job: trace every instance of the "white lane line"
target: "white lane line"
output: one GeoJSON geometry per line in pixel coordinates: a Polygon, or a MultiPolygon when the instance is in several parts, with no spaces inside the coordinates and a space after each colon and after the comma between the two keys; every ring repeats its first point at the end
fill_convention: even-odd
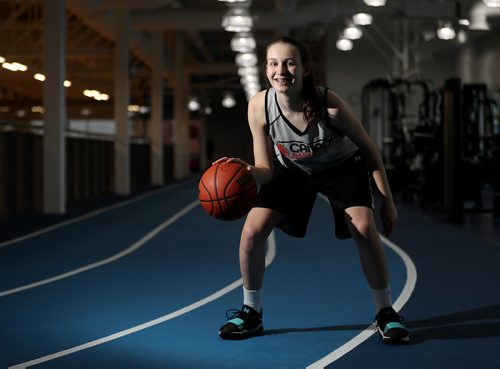
{"type": "Polygon", "coordinates": [[[17,238],[0,243],[0,248],[16,243],[20,242],[25,240],[51,231],[98,215],[114,209],[119,208],[155,195],[161,192],[168,191],[185,184],[187,181],[182,181],[147,193],[106,207],[101,208],[77,217],[64,221],[42,229],[17,238]]]}
{"type": "MultiPolygon", "coordinates": [[[[206,297],[178,310],[153,320],[113,334],[96,340],[61,351],[9,367],[8,369],[22,369],[36,365],[81,351],[131,334],[168,321],[201,307],[215,300],[232,291],[242,285],[242,278],[234,282],[206,297]]],[[[274,232],[272,232],[268,239],[268,244],[266,256],[266,267],[272,263],[276,255],[276,242],[274,232]]]]}
{"type": "MultiPolygon", "coordinates": [[[[417,279],[417,271],[415,265],[407,253],[394,243],[381,235],[381,241],[399,255],[405,264],[407,276],[403,290],[393,305],[394,309],[398,311],[406,304],[414,290],[417,279]]],[[[375,333],[375,326],[372,324],[346,343],[319,360],[309,365],[306,369],[317,369],[324,368],[337,360],[358,346],[375,333]]]]}
{"type": "Polygon", "coordinates": [[[195,200],[158,226],[141,239],[122,251],[110,257],[67,272],[62,274],[11,289],[2,291],[0,293],[0,298],[9,295],[44,285],[67,278],[110,263],[115,261],[137,250],[163,230],[198,205],[199,201],[195,200]]]}

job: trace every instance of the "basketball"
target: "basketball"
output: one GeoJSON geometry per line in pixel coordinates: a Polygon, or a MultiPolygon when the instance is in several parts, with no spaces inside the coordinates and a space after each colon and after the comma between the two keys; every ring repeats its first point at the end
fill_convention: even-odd
{"type": "Polygon", "coordinates": [[[251,173],[243,165],[233,162],[222,162],[213,165],[203,173],[198,186],[198,199],[203,209],[210,215],[215,218],[222,220],[235,220],[244,216],[250,211],[254,204],[257,194],[257,187],[256,182],[251,173]]]}

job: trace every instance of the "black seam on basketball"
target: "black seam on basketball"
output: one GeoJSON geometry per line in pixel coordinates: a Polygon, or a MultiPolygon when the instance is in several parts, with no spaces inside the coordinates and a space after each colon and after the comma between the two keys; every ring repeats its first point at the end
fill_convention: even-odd
{"type": "MultiPolygon", "coordinates": [[[[214,180],[214,186],[216,198],[217,203],[218,203],[221,214],[225,217],[226,215],[223,207],[221,203],[221,199],[219,198],[217,178],[218,171],[220,167],[223,163],[218,163],[216,169],[215,167],[214,180]]],[[[215,206],[213,210],[215,213],[215,206]]]]}
{"type": "Polygon", "coordinates": [[[213,215],[215,209],[213,205],[213,199],[210,193],[210,192],[204,182],[202,177],[200,182],[208,195],[208,198],[209,196],[210,200],[203,200],[199,199],[201,203],[202,202],[210,202],[212,206],[211,210],[209,214],[212,215],[213,215]]]}
{"type": "Polygon", "coordinates": [[[240,166],[240,167],[233,175],[227,183],[224,189],[224,199],[228,198],[227,197],[226,194],[229,186],[233,181],[236,176],[240,173],[242,169],[246,169],[242,166],[240,166]]]}

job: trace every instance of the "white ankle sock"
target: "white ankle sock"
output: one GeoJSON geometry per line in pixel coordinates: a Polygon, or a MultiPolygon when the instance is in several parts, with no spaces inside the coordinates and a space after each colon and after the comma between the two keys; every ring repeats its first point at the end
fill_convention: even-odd
{"type": "Polygon", "coordinates": [[[244,286],[243,288],[243,303],[248,306],[252,307],[255,310],[260,313],[262,308],[262,290],[247,290],[244,286]]]}
{"type": "Polygon", "coordinates": [[[371,289],[372,293],[373,299],[377,312],[386,307],[388,307],[392,306],[392,302],[390,286],[389,284],[386,288],[382,289],[371,289]]]}

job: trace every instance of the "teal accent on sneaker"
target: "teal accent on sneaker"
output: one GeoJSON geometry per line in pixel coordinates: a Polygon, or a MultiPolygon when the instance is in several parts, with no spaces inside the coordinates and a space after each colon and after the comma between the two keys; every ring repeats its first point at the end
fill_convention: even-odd
{"type": "Polygon", "coordinates": [[[408,329],[401,323],[403,319],[392,307],[388,307],[380,310],[375,319],[376,326],[378,331],[382,338],[385,343],[408,343],[410,339],[410,335],[408,329]]]}
{"type": "Polygon", "coordinates": [[[402,329],[406,330],[406,327],[402,324],[398,322],[391,322],[387,323],[384,329],[384,333],[387,333],[389,330],[394,329],[402,329]]]}
{"type": "Polygon", "coordinates": [[[228,320],[226,324],[229,323],[231,323],[239,327],[242,327],[240,326],[244,325],[244,321],[242,319],[238,318],[236,318],[228,320]]]}
{"type": "Polygon", "coordinates": [[[242,339],[257,335],[262,334],[263,330],[262,319],[262,313],[257,312],[252,308],[246,305],[244,305],[241,310],[231,309],[226,312],[227,322],[219,329],[219,336],[224,339],[242,339]]]}

